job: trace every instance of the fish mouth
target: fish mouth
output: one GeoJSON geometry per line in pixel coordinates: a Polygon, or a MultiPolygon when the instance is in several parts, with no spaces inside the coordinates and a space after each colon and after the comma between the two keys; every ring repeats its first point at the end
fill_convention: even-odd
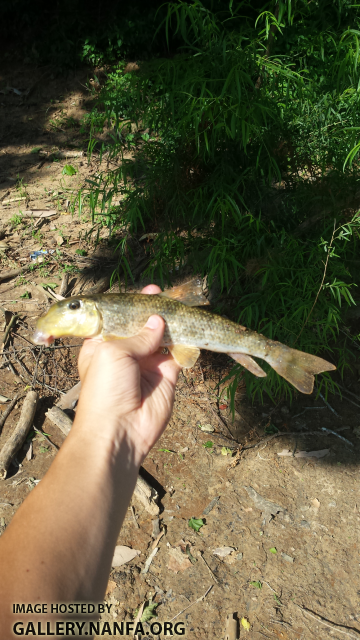
{"type": "Polygon", "coordinates": [[[54,342],[55,339],[54,336],[47,334],[42,331],[38,329],[36,329],[32,338],[32,342],[37,345],[41,345],[50,346],[50,344],[54,342]]]}

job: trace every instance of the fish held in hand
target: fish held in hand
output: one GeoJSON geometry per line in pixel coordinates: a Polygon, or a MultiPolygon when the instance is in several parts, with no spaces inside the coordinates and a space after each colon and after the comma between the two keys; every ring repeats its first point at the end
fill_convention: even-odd
{"type": "Polygon", "coordinates": [[[38,320],[33,340],[35,344],[50,345],[55,338],[70,336],[89,338],[99,336],[106,340],[135,336],[144,326],[151,315],[158,314],[165,320],[165,329],[162,346],[167,347],[176,361],[181,367],[190,368],[195,364],[202,349],[226,353],[259,378],[267,375],[251,356],[265,360],[276,372],[303,393],[310,394],[313,390],[315,374],[336,369],[334,365],[316,356],[293,349],[220,316],[198,307],[209,303],[199,290],[190,290],[192,282],[159,294],[150,295],[136,294],[107,294],[73,297],[54,304],[43,317],[38,320]]]}

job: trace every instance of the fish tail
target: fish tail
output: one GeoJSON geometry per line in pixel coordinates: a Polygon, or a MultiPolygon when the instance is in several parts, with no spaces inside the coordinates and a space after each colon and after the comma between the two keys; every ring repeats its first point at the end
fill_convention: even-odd
{"type": "Polygon", "coordinates": [[[311,394],[314,387],[314,375],[326,371],[336,370],[336,368],[333,364],[328,362],[323,359],[313,355],[293,349],[276,342],[272,342],[270,352],[264,358],[277,373],[293,385],[296,389],[305,394],[311,394]]]}

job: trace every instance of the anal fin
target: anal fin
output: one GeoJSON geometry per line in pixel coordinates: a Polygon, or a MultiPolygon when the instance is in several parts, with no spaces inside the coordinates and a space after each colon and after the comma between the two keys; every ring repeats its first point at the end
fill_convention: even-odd
{"type": "Polygon", "coordinates": [[[267,375],[257,363],[257,362],[247,355],[240,353],[228,353],[228,355],[245,368],[258,377],[266,377],[267,375]]]}
{"type": "Polygon", "coordinates": [[[173,357],[179,366],[186,368],[190,368],[194,366],[200,354],[200,348],[179,344],[176,345],[169,345],[168,348],[173,357]]]}

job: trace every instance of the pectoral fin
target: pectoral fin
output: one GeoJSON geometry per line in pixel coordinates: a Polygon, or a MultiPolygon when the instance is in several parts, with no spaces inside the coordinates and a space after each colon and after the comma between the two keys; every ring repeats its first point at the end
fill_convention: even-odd
{"type": "Polygon", "coordinates": [[[209,302],[202,292],[202,283],[200,278],[195,278],[190,281],[181,285],[174,287],[163,292],[157,295],[176,300],[188,306],[198,306],[209,305],[209,302]]]}
{"type": "Polygon", "coordinates": [[[183,345],[179,344],[175,345],[168,346],[168,348],[178,365],[185,368],[189,368],[193,367],[197,360],[200,354],[200,348],[183,345]]]}
{"type": "Polygon", "coordinates": [[[249,356],[241,353],[229,353],[228,355],[252,373],[258,377],[266,377],[267,374],[263,371],[259,365],[249,356]]]}

